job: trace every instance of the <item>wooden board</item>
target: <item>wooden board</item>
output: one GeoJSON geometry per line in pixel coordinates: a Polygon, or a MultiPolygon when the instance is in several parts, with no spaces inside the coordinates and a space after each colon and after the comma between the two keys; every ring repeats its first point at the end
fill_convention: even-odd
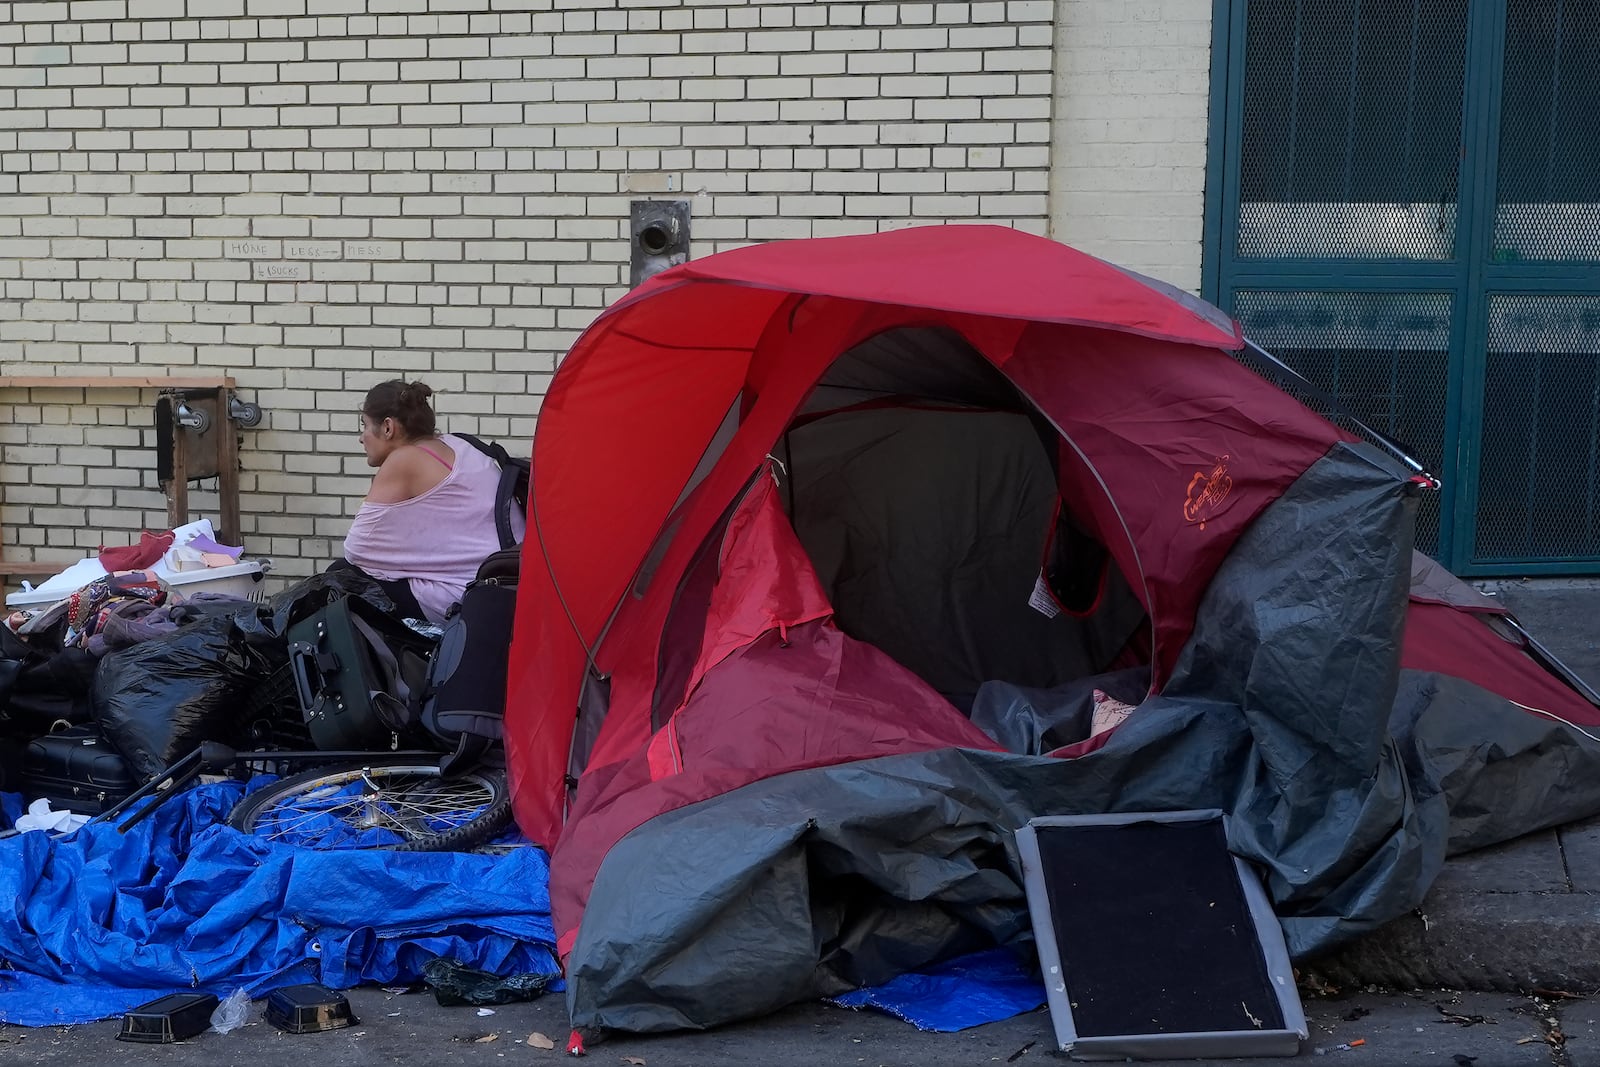
{"type": "Polygon", "coordinates": [[[141,376],[135,377],[103,376],[8,376],[0,375],[0,388],[34,389],[39,388],[214,388],[233,387],[235,383],[231,376],[191,377],[163,377],[141,376]]]}

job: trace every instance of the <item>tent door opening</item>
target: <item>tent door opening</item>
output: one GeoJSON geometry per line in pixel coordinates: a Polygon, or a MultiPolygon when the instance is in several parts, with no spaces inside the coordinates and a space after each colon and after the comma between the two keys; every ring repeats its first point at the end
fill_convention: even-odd
{"type": "MultiPolygon", "coordinates": [[[[834,622],[845,634],[881,649],[968,715],[980,686],[993,680],[1042,690],[1117,669],[1148,665],[1151,633],[1146,609],[1079,509],[1061,494],[1059,473],[1066,442],[1007,378],[952,329],[899,328],[878,335],[847,351],[832,365],[772,450],[784,509],[835,611],[834,622]]],[[[681,578],[663,629],[650,725],[658,730],[688,695],[728,521],[739,504],[736,498],[705,539],[681,578]]]]}

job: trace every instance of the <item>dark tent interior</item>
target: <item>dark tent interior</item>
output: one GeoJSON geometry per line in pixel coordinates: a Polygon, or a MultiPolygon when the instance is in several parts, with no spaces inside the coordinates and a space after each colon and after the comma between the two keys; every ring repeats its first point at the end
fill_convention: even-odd
{"type": "Polygon", "coordinates": [[[985,682],[1043,689],[1147,661],[1148,629],[1144,608],[1102,544],[1087,531],[1073,501],[1060,498],[1057,468],[1063,453],[1061,436],[998,370],[950,329],[914,328],[889,331],[858,345],[834,363],[776,448],[786,509],[847,634],[879,647],[967,713],[985,682]]]}

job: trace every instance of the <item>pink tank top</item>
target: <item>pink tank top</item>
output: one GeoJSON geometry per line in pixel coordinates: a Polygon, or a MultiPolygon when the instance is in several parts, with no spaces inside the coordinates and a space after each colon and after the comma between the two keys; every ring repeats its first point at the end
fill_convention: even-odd
{"type": "Polygon", "coordinates": [[[407,579],[415,597],[431,621],[441,624],[449,607],[459,599],[485,558],[500,548],[493,512],[500,472],[496,463],[462,439],[449,434],[441,439],[455,452],[455,464],[441,482],[416,497],[394,503],[363,502],[344,541],[344,558],[381,581],[407,579]]]}

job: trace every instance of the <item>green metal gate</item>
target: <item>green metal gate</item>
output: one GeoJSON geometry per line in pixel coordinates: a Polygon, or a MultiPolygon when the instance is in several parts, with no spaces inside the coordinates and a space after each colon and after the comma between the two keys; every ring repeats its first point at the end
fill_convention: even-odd
{"type": "Polygon", "coordinates": [[[1424,500],[1417,545],[1462,574],[1600,573],[1600,0],[1216,0],[1206,231],[1204,294],[1240,318],[1247,336],[1336,398],[1340,410],[1409,445],[1445,487],[1424,500]]]}

